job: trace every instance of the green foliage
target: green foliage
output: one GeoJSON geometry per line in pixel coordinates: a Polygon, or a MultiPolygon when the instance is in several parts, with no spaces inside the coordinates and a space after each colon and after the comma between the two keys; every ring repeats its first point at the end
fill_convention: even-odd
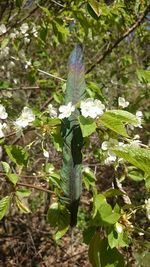
{"type": "Polygon", "coordinates": [[[93,267],[123,267],[125,266],[123,257],[118,251],[116,248],[111,249],[108,245],[107,239],[100,239],[100,236],[97,232],[93,237],[90,243],[89,250],[89,259],[93,267]]]}
{"type": "Polygon", "coordinates": [[[93,220],[92,224],[99,226],[102,225],[106,226],[110,224],[115,224],[119,219],[121,215],[120,214],[120,213],[113,211],[111,205],[107,203],[107,201],[104,195],[100,194],[96,194],[93,201],[94,206],[93,209],[93,220]]]}
{"type": "Polygon", "coordinates": [[[30,211],[28,207],[27,207],[23,201],[24,200],[22,200],[17,196],[16,195],[15,200],[16,204],[21,213],[29,213],[30,211]]]}
{"type": "Polygon", "coordinates": [[[125,128],[125,124],[130,124],[137,125],[138,123],[137,117],[132,114],[126,111],[120,110],[113,110],[105,112],[99,120],[99,124],[100,123],[106,127],[123,136],[128,137],[128,135],[125,128]]]}
{"type": "Polygon", "coordinates": [[[14,146],[16,145],[5,145],[5,149],[7,153],[7,154],[12,162],[13,162],[20,166],[27,166],[28,160],[28,152],[22,147],[18,145],[14,146]]]}
{"type": "Polygon", "coordinates": [[[16,174],[12,173],[7,173],[7,176],[10,181],[11,181],[15,186],[19,178],[16,174]]]}
{"type": "Polygon", "coordinates": [[[124,159],[132,164],[137,167],[144,171],[145,173],[150,174],[150,153],[149,149],[142,148],[138,147],[130,146],[128,146],[124,148],[113,148],[112,151],[118,156],[124,159]]]}
{"type": "Polygon", "coordinates": [[[91,118],[86,118],[82,116],[79,116],[78,118],[82,133],[83,137],[87,137],[88,136],[95,132],[96,129],[96,125],[95,121],[91,118]]]}
{"type": "Polygon", "coordinates": [[[7,196],[3,198],[0,200],[0,220],[5,216],[8,210],[10,203],[10,198],[11,200],[10,196],[7,196]]]}
{"type": "Polygon", "coordinates": [[[55,234],[55,239],[57,240],[61,238],[67,231],[69,227],[70,219],[70,215],[67,209],[63,206],[57,203],[53,203],[50,207],[48,211],[47,219],[51,226],[56,228],[57,226],[57,230],[55,234]]]}
{"type": "MultiPolygon", "coordinates": [[[[59,201],[51,204],[48,212],[47,221],[53,229],[55,240],[59,240],[66,234],[70,224],[75,226],[79,201],[82,190],[82,176],[84,187],[81,207],[79,211],[77,231],[83,231],[84,242],[89,246],[89,258],[93,267],[121,267],[126,265],[120,252],[126,257],[128,251],[119,248],[131,246],[131,259],[134,255],[136,265],[143,267],[149,267],[149,242],[145,245],[143,240],[149,238],[148,221],[149,217],[150,167],[149,138],[150,106],[148,101],[150,96],[149,90],[150,80],[148,48],[149,38],[149,23],[146,16],[149,4],[147,0],[126,1],[122,0],[114,1],[99,1],[95,0],[81,1],[27,1],[17,0],[15,1],[3,1],[0,22],[0,58],[1,62],[0,101],[8,113],[8,117],[4,119],[4,111],[0,107],[0,136],[1,182],[0,220],[6,215],[10,205],[10,200],[14,201],[12,213],[15,217],[15,206],[22,213],[41,211],[47,197],[51,201],[59,201]],[[100,100],[105,104],[106,112],[101,116],[95,119],[81,115],[80,102],[85,99],[85,91],[88,97],[100,100]],[[68,118],[61,119],[50,116],[48,105],[53,104],[59,115],[59,107],[62,103],[67,104],[71,101],[76,107],[75,112],[68,118]],[[31,107],[34,111],[36,118],[25,127],[18,127],[16,121],[24,106],[31,107]],[[129,103],[127,111],[118,109],[118,97],[124,97],[129,103]],[[138,111],[142,111],[145,118],[142,122],[143,128],[138,128],[139,120],[134,114],[138,111]],[[68,80],[66,84],[66,64],[68,56],[74,45],[76,49],[70,54],[68,80]],[[84,77],[83,52],[82,46],[75,43],[82,43],[84,48],[87,88],[84,77]],[[85,142],[87,146],[83,149],[84,163],[88,168],[84,168],[82,173],[82,149],[85,142]],[[104,151],[101,144],[108,141],[108,148],[104,151]],[[42,186],[42,192],[36,193],[36,182],[38,189],[42,186]],[[137,139],[137,134],[141,143],[132,145],[137,139]],[[131,205],[125,202],[129,194],[131,205]],[[26,188],[35,186],[33,193],[26,188]],[[63,161],[61,171],[60,166],[61,152],[63,161]],[[48,153],[49,158],[43,154],[44,149],[48,153]],[[119,142],[124,143],[123,147],[118,146],[119,142]],[[137,234],[144,233],[144,238],[137,234]]],[[[28,116],[21,118],[26,121],[28,116]]]]}

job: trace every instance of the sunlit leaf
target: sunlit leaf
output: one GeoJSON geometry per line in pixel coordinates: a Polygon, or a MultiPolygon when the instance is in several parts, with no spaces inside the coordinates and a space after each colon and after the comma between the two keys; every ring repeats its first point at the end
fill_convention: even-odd
{"type": "Polygon", "coordinates": [[[10,204],[10,196],[7,196],[3,198],[0,200],[0,220],[4,217],[7,212],[8,209],[10,204]]]}

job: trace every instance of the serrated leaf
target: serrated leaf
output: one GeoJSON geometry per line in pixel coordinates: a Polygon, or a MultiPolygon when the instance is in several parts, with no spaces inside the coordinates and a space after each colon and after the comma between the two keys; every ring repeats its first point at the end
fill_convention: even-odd
{"type": "Polygon", "coordinates": [[[81,129],[83,137],[86,137],[90,135],[94,132],[95,132],[96,128],[96,124],[94,120],[91,118],[86,118],[82,116],[79,116],[78,119],[81,129]]]}
{"type": "Polygon", "coordinates": [[[16,204],[19,210],[23,213],[29,213],[30,211],[26,205],[24,204],[22,200],[21,200],[17,197],[14,199],[16,200],[16,204]]]}
{"type": "Polygon", "coordinates": [[[121,136],[129,137],[126,131],[124,124],[116,118],[113,117],[109,114],[105,113],[99,120],[100,123],[109,129],[117,133],[118,134],[123,135],[121,136]]]}
{"type": "Polygon", "coordinates": [[[149,149],[141,148],[142,147],[126,146],[128,147],[120,148],[122,147],[114,148],[112,149],[113,153],[114,153],[119,157],[120,157],[129,162],[138,168],[144,171],[145,173],[150,174],[150,151],[149,149]]]}
{"type": "Polygon", "coordinates": [[[7,154],[11,160],[15,163],[20,166],[26,166],[28,161],[28,152],[22,147],[18,145],[14,146],[16,145],[5,145],[5,149],[7,153],[7,154]]]}
{"type": "Polygon", "coordinates": [[[19,179],[19,178],[16,174],[12,173],[8,173],[6,174],[9,180],[15,185],[16,185],[16,184],[19,179]]]}
{"type": "Polygon", "coordinates": [[[0,220],[4,217],[7,212],[8,209],[10,204],[10,196],[7,196],[3,198],[0,200],[0,220]]]}
{"type": "Polygon", "coordinates": [[[135,115],[132,114],[126,111],[120,110],[111,110],[106,112],[100,117],[99,122],[103,124],[106,127],[112,130],[117,133],[126,137],[128,137],[128,135],[125,128],[125,124],[131,124],[135,125],[138,124],[138,120],[135,115]]]}

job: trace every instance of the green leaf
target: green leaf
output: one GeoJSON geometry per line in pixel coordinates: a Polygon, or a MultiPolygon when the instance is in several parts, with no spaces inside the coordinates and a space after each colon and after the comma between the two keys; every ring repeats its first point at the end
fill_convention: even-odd
{"type": "Polygon", "coordinates": [[[10,167],[8,163],[6,162],[1,161],[2,166],[5,173],[8,173],[10,171],[10,167]]]}
{"type": "Polygon", "coordinates": [[[0,200],[0,220],[4,217],[7,212],[8,209],[10,204],[10,196],[7,196],[3,198],[0,200]]]}
{"type": "Polygon", "coordinates": [[[150,175],[146,175],[144,179],[145,179],[145,185],[148,190],[150,190],[150,175]]]}
{"type": "Polygon", "coordinates": [[[138,168],[142,170],[148,174],[150,174],[150,151],[149,149],[141,148],[142,147],[126,146],[128,147],[120,148],[122,147],[114,148],[112,149],[113,153],[114,153],[119,157],[120,157],[129,162],[138,168]]]}
{"type": "Polygon", "coordinates": [[[31,190],[24,188],[19,188],[18,190],[17,188],[16,195],[19,197],[26,197],[30,196],[31,192],[31,190]]]}
{"type": "Polygon", "coordinates": [[[129,171],[128,174],[128,178],[134,181],[139,182],[143,180],[144,180],[144,178],[143,174],[138,171],[140,170],[137,170],[133,169],[129,171]]]}
{"type": "Polygon", "coordinates": [[[23,213],[28,213],[31,211],[27,208],[29,207],[26,207],[26,206],[20,198],[17,197],[15,198],[16,204],[19,210],[23,213]]]}
{"type": "Polygon", "coordinates": [[[16,174],[12,173],[8,173],[6,174],[9,180],[15,185],[16,185],[16,184],[19,179],[19,178],[16,174]]]}
{"type": "Polygon", "coordinates": [[[137,72],[138,79],[139,79],[141,83],[146,83],[144,84],[149,83],[150,83],[150,71],[148,70],[141,69],[137,69],[136,74],[137,72]]]}
{"type": "Polygon", "coordinates": [[[89,226],[91,227],[86,228],[83,233],[83,240],[85,244],[89,245],[90,242],[92,238],[95,233],[97,228],[94,226],[89,226]]]}
{"type": "Polygon", "coordinates": [[[89,253],[88,251],[89,257],[90,263],[91,263],[93,267],[101,267],[100,251],[101,245],[101,241],[99,235],[96,233],[93,237],[90,243],[89,248],[89,253]]]}
{"type": "Polygon", "coordinates": [[[99,122],[105,126],[106,127],[112,130],[117,133],[126,137],[128,137],[128,135],[126,131],[125,126],[126,123],[135,125],[138,124],[138,120],[135,115],[132,114],[126,111],[120,110],[111,110],[106,112],[100,117],[99,122]]]}
{"type": "Polygon", "coordinates": [[[108,236],[107,234],[108,240],[108,241],[110,248],[115,248],[113,247],[119,248],[124,247],[128,247],[129,243],[128,237],[127,233],[123,231],[120,233],[117,232],[116,229],[113,228],[115,227],[111,228],[108,231],[108,236]]]}
{"type": "Polygon", "coordinates": [[[100,16],[102,11],[101,12],[100,3],[96,0],[88,0],[88,2],[94,12],[97,16],[98,18],[100,16]]]}
{"type": "Polygon", "coordinates": [[[112,224],[116,223],[120,217],[120,214],[112,210],[111,205],[107,203],[106,199],[103,194],[99,194],[95,196],[94,201],[94,210],[93,219],[95,216],[97,224],[103,225],[112,224]]]}
{"type": "Polygon", "coordinates": [[[105,239],[101,240],[99,235],[97,232],[93,237],[90,243],[89,250],[89,260],[93,267],[124,267],[125,265],[123,257],[118,251],[116,248],[111,249],[108,244],[107,239],[105,239]]]}
{"type": "Polygon", "coordinates": [[[106,191],[102,194],[106,197],[111,197],[114,196],[112,197],[117,196],[121,196],[125,194],[125,193],[118,189],[110,189],[106,191]]]}
{"type": "Polygon", "coordinates": [[[47,217],[48,221],[52,227],[56,227],[57,226],[59,231],[65,230],[69,225],[70,221],[70,215],[67,209],[63,206],[58,203],[53,203],[50,207],[48,211],[47,217]]]}
{"type": "Polygon", "coordinates": [[[78,119],[81,129],[83,137],[86,137],[90,135],[94,132],[95,132],[96,128],[96,124],[94,120],[91,118],[86,118],[82,116],[79,116],[78,119]]]}
{"type": "Polygon", "coordinates": [[[94,187],[95,185],[96,178],[94,172],[88,168],[85,168],[83,171],[83,180],[88,191],[89,189],[90,186],[94,187]]]}
{"type": "Polygon", "coordinates": [[[65,235],[69,228],[69,226],[67,226],[67,227],[63,229],[56,232],[55,235],[55,239],[56,241],[60,239],[61,237],[65,235]]]}
{"type": "Polygon", "coordinates": [[[17,165],[22,166],[27,166],[28,158],[28,154],[26,150],[22,147],[18,145],[14,146],[16,145],[5,145],[5,149],[7,153],[8,157],[9,155],[10,160],[17,164],[17,165]]]}

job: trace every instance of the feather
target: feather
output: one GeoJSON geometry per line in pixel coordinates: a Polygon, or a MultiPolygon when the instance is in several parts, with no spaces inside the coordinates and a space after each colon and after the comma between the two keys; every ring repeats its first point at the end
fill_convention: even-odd
{"type": "MultiPolygon", "coordinates": [[[[63,120],[61,130],[64,141],[63,148],[63,155],[61,173],[61,187],[64,193],[65,199],[67,201],[71,216],[70,223],[71,227],[75,226],[77,221],[77,215],[79,202],[82,189],[81,173],[82,161],[82,152],[81,152],[83,144],[83,139],[82,134],[77,118],[79,114],[79,110],[76,109],[69,118],[66,118],[63,120]]],[[[84,98],[85,90],[84,69],[83,60],[83,56],[82,47],[79,45],[77,45],[70,55],[69,60],[69,72],[66,86],[65,103],[67,105],[70,101],[74,104],[78,103],[82,99],[84,98]]]]}

